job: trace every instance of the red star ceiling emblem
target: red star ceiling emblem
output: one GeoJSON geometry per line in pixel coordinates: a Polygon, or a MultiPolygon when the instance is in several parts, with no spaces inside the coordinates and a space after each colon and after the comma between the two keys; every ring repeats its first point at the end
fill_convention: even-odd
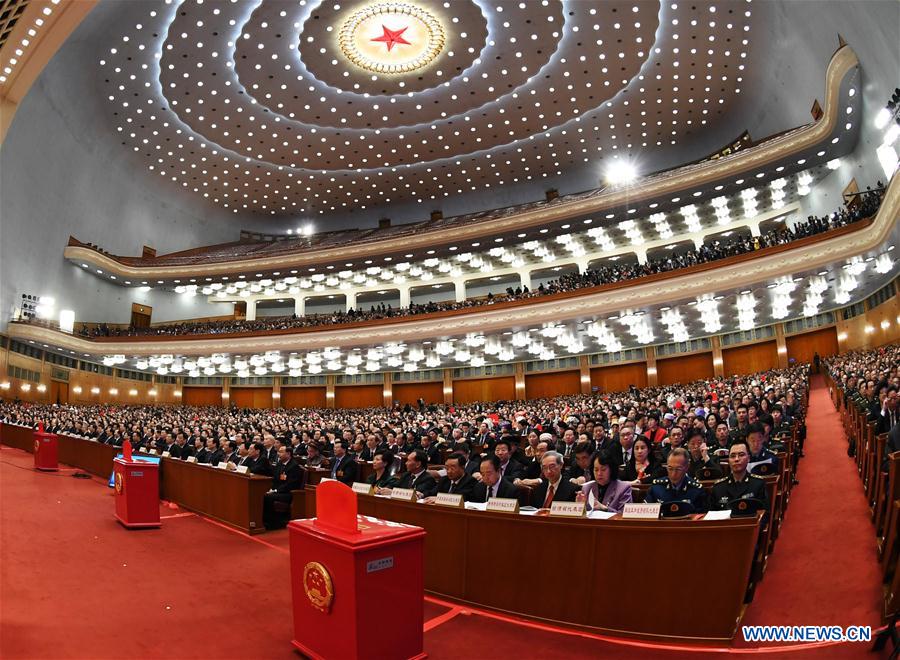
{"type": "Polygon", "coordinates": [[[408,28],[408,26],[397,30],[391,30],[382,24],[383,31],[383,35],[375,38],[372,38],[371,41],[380,42],[384,42],[389,53],[396,44],[412,45],[411,44],[401,36],[408,28]]]}

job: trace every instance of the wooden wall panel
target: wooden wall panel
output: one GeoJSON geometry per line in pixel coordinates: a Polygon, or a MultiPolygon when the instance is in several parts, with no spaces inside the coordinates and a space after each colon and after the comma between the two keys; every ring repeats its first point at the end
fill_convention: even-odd
{"type": "Polygon", "coordinates": [[[771,369],[778,369],[777,341],[773,340],[736,347],[723,349],[723,371],[726,376],[751,374],[771,369]]]}
{"type": "Polygon", "coordinates": [[[230,395],[229,401],[231,405],[241,408],[272,408],[272,387],[233,387],[229,389],[230,395]]]}
{"type": "Polygon", "coordinates": [[[59,403],[64,405],[68,403],[68,383],[60,381],[52,380],[50,384],[50,395],[49,399],[50,403],[59,403]]]}
{"type": "Polygon", "coordinates": [[[403,383],[392,383],[392,399],[402,405],[408,404],[415,405],[419,398],[425,399],[426,404],[443,402],[443,381],[437,381],[433,382],[403,383]]]}
{"type": "Polygon", "coordinates": [[[326,408],[326,387],[322,386],[320,387],[282,387],[280,391],[281,395],[281,405],[285,408],[326,408]]]}
{"type": "Polygon", "coordinates": [[[463,380],[453,381],[453,399],[455,403],[466,403],[478,401],[488,401],[511,400],[515,399],[515,377],[511,376],[463,380]]]}
{"type": "Polygon", "coordinates": [[[184,387],[182,391],[183,395],[182,397],[184,405],[199,406],[221,406],[223,401],[221,387],[184,387]]]}
{"type": "Polygon", "coordinates": [[[3,356],[3,365],[0,369],[0,382],[10,382],[9,390],[0,390],[0,397],[19,398],[24,401],[44,403],[56,403],[57,388],[63,385],[63,381],[54,381],[51,377],[52,369],[59,369],[67,372],[69,376],[67,392],[68,403],[79,405],[114,404],[149,404],[182,403],[173,393],[179,388],[173,384],[156,384],[145,381],[139,381],[59,366],[10,351],[0,351],[3,356]],[[7,365],[28,369],[40,373],[40,382],[31,382],[29,391],[20,389],[27,381],[7,376],[7,365]],[[154,397],[148,393],[153,389],[158,393],[154,397]],[[44,385],[43,393],[38,389],[38,385],[44,385]],[[117,390],[116,394],[109,393],[112,389],[117,390]],[[95,388],[99,389],[96,394],[91,391],[95,388]]]}
{"type": "Polygon", "coordinates": [[[708,353],[690,354],[677,357],[657,360],[657,378],[659,386],[677,383],[686,383],[702,379],[710,379],[714,375],[712,359],[712,352],[708,353]]]}
{"type": "Polygon", "coordinates": [[[786,337],[786,344],[788,360],[793,360],[797,363],[807,362],[812,363],[816,351],[822,359],[838,352],[837,330],[834,326],[786,337]]]}
{"type": "Polygon", "coordinates": [[[551,398],[555,396],[580,394],[580,371],[567,371],[561,372],[525,374],[525,396],[529,399],[551,398]]]}
{"type": "Polygon", "coordinates": [[[631,385],[640,388],[647,387],[647,366],[645,362],[634,363],[612,366],[591,368],[591,386],[599,388],[599,392],[618,392],[628,390],[631,385]]]}
{"type": "MultiPolygon", "coordinates": [[[[841,320],[837,322],[838,339],[840,352],[868,349],[894,342],[900,341],[900,293],[892,298],[860,315],[847,320],[841,320]]],[[[840,312],[836,315],[840,318],[840,312]]]]}
{"type": "Polygon", "coordinates": [[[358,408],[383,407],[383,385],[357,385],[335,386],[335,408],[358,408]]]}

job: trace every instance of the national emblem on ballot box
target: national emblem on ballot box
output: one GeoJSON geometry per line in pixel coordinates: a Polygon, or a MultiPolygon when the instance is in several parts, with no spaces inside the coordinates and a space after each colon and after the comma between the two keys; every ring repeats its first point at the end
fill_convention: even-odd
{"type": "Polygon", "coordinates": [[[304,568],[303,575],[303,586],[307,597],[311,605],[317,609],[325,613],[329,613],[334,596],[334,591],[331,577],[326,568],[320,562],[308,562],[304,568]]]}

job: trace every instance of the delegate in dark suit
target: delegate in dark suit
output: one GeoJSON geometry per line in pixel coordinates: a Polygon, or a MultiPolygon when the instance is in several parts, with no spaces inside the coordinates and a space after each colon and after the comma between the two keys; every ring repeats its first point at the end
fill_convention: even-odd
{"type": "Polygon", "coordinates": [[[506,480],[513,482],[517,479],[523,478],[525,474],[524,466],[514,459],[510,459],[505,466],[501,464],[501,477],[506,480]]]}
{"type": "Polygon", "coordinates": [[[432,475],[426,470],[421,472],[417,477],[409,472],[404,473],[396,486],[400,488],[411,488],[427,497],[435,495],[437,491],[437,483],[432,475]]]}
{"type": "Polygon", "coordinates": [[[179,446],[177,443],[171,447],[169,451],[172,458],[178,458],[183,460],[193,455],[193,449],[190,445],[186,444],[179,446]]]}
{"type": "Polygon", "coordinates": [[[473,501],[472,496],[475,485],[479,483],[471,476],[466,474],[454,484],[447,475],[438,480],[437,489],[437,493],[443,493],[462,494],[464,501],[473,501]]]}
{"type": "Polygon", "coordinates": [[[213,466],[217,466],[220,461],[224,460],[225,457],[224,452],[221,448],[216,448],[213,452],[209,452],[207,458],[205,462],[213,466]]]}
{"type": "Polygon", "coordinates": [[[890,454],[900,450],[900,424],[897,424],[888,434],[888,438],[885,444],[885,454],[883,458],[882,469],[883,473],[888,471],[888,457],[890,454]]]}
{"type": "MultiPolygon", "coordinates": [[[[518,499],[518,490],[512,483],[501,478],[492,489],[491,497],[518,499]]],[[[471,501],[480,503],[487,502],[489,493],[487,483],[479,482],[473,487],[471,501]]]]}
{"type": "Polygon", "coordinates": [[[351,486],[358,479],[358,474],[359,470],[355,459],[349,455],[345,454],[339,458],[333,457],[330,477],[351,486]]]}
{"type": "Polygon", "coordinates": [[[283,526],[285,522],[284,517],[274,510],[275,502],[284,502],[290,504],[292,500],[292,491],[303,488],[305,472],[293,458],[285,463],[279,460],[274,469],[272,490],[265,494],[263,516],[264,524],[267,529],[283,526]]]}
{"type": "MultiPolygon", "coordinates": [[[[566,479],[562,478],[556,483],[556,489],[553,496],[552,501],[575,501],[578,490],[578,488],[566,479]]],[[[546,479],[542,479],[541,484],[536,487],[532,493],[531,500],[531,505],[538,508],[543,507],[547,494],[549,483],[546,479]]]]}
{"type": "Polygon", "coordinates": [[[268,462],[264,456],[260,455],[259,457],[253,458],[250,456],[246,456],[239,465],[248,467],[251,474],[270,476],[272,475],[272,467],[268,462]]]}

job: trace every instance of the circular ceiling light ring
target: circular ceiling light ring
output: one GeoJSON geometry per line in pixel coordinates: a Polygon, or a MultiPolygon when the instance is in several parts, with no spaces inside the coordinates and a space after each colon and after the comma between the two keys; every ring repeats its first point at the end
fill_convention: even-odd
{"type": "Polygon", "coordinates": [[[405,74],[422,68],[432,63],[443,49],[445,42],[445,33],[442,25],[431,13],[415,5],[391,2],[368,6],[352,14],[344,23],[338,35],[338,44],[345,57],[357,67],[371,72],[383,74],[405,74]],[[406,25],[394,24],[388,25],[387,21],[400,18],[410,22],[406,25]],[[370,34],[373,24],[378,24],[382,30],[381,34],[370,34]],[[410,42],[404,35],[410,28],[415,36],[410,42]],[[412,55],[408,50],[403,47],[412,47],[412,55]],[[380,46],[383,52],[376,50],[380,46]]]}

